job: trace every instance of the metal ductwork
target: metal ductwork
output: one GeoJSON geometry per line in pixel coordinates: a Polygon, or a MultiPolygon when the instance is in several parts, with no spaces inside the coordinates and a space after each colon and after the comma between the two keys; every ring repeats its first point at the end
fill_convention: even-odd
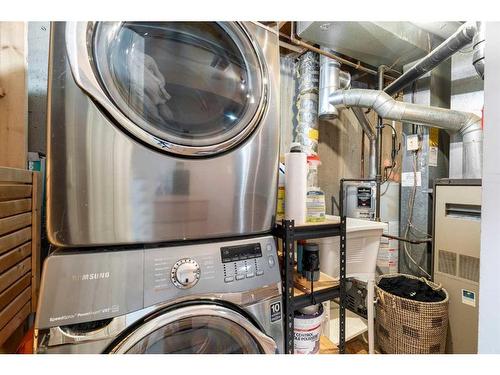
{"type": "Polygon", "coordinates": [[[373,179],[375,178],[377,173],[376,166],[376,136],[372,126],[369,122],[362,108],[358,107],[353,107],[352,110],[354,114],[369,140],[369,169],[368,178],[373,179]]]}
{"type": "Polygon", "coordinates": [[[477,32],[474,38],[473,55],[473,64],[479,76],[484,80],[485,53],[485,22],[477,22],[477,32]]]}
{"type": "MultiPolygon", "coordinates": [[[[329,103],[329,95],[334,92],[340,89],[346,89],[350,87],[351,81],[350,73],[340,70],[340,63],[324,55],[320,55],[320,67],[319,88],[319,92],[318,115],[321,120],[331,120],[338,117],[338,110],[329,103]]],[[[321,50],[329,53],[333,52],[327,48],[321,48],[321,50]]]]}
{"type": "MultiPolygon", "coordinates": [[[[340,63],[321,54],[320,59],[320,68],[319,91],[319,95],[318,114],[320,119],[325,120],[330,120],[338,117],[338,111],[329,101],[329,95],[340,88],[340,63]]],[[[321,49],[329,52],[328,49],[321,49]]]]}
{"type": "MultiPolygon", "coordinates": [[[[397,79],[387,86],[384,90],[387,94],[392,95],[400,91],[430,71],[442,62],[467,45],[472,42],[479,30],[484,29],[481,22],[476,23],[474,22],[467,22],[460,27],[457,31],[413,66],[397,79]]],[[[478,68],[482,63],[484,66],[484,42],[484,31],[483,38],[477,42],[478,50],[482,50],[482,55],[478,54],[478,66],[476,69],[480,75],[478,68]],[[480,47],[482,43],[482,49],[480,47]]]]}
{"type": "Polygon", "coordinates": [[[330,104],[338,107],[342,105],[348,107],[373,108],[381,118],[398,121],[409,122],[444,129],[459,134],[463,141],[463,178],[480,178],[482,170],[482,135],[481,118],[473,113],[458,111],[397,101],[384,91],[357,89],[339,90],[329,96],[330,104]]]}

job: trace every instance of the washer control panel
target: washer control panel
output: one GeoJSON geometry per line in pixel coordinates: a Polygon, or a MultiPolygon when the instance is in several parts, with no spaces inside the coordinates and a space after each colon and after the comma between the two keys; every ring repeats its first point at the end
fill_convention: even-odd
{"type": "Polygon", "coordinates": [[[171,280],[175,286],[181,289],[187,289],[193,287],[199,281],[201,272],[199,264],[194,260],[189,258],[185,258],[180,260],[175,263],[171,270],[171,280]]]}
{"type": "Polygon", "coordinates": [[[225,246],[220,248],[221,260],[223,264],[224,278],[224,283],[229,283],[246,279],[263,276],[266,268],[264,262],[268,262],[269,267],[274,267],[275,261],[274,259],[273,248],[271,244],[266,244],[266,252],[270,254],[263,254],[262,246],[260,242],[254,242],[256,243],[240,244],[242,245],[225,246]]]}
{"type": "Polygon", "coordinates": [[[183,296],[194,295],[210,295],[224,293],[239,293],[258,289],[281,281],[275,241],[272,236],[268,235],[242,239],[230,240],[222,242],[208,242],[166,247],[153,248],[144,250],[144,305],[149,306],[183,296]]]}

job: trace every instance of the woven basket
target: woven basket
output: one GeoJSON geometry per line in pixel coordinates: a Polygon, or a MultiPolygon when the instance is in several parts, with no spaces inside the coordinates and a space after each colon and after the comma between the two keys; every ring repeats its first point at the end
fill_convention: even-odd
{"type": "Polygon", "coordinates": [[[399,354],[435,354],[444,353],[445,349],[448,324],[448,303],[449,299],[447,291],[438,285],[423,278],[418,278],[411,275],[401,274],[382,275],[377,279],[376,294],[377,298],[376,311],[376,334],[379,348],[382,353],[399,354]],[[446,298],[440,302],[419,302],[396,296],[379,288],[378,284],[382,278],[396,277],[401,276],[412,279],[418,279],[425,282],[434,289],[444,292],[446,298]]]}

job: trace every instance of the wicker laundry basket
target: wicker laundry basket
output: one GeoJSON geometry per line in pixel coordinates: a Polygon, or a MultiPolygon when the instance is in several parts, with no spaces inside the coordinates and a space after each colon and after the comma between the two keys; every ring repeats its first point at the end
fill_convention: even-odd
{"type": "Polygon", "coordinates": [[[376,294],[377,299],[376,310],[376,335],[379,348],[382,353],[399,354],[423,354],[444,353],[445,349],[448,324],[448,303],[449,299],[447,291],[436,284],[425,279],[403,274],[382,275],[377,279],[376,294]],[[445,295],[445,300],[438,302],[424,302],[414,301],[391,294],[378,287],[379,281],[383,278],[402,276],[413,279],[418,279],[425,282],[433,289],[442,291],[445,295]]]}

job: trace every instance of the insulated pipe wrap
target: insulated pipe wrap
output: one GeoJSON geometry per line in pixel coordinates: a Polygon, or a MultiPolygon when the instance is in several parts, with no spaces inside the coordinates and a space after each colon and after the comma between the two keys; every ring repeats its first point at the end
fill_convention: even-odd
{"type": "Polygon", "coordinates": [[[473,41],[477,31],[476,23],[471,22],[467,22],[460,27],[457,31],[437,47],[384,89],[384,91],[390,95],[392,95],[398,92],[431,70],[465,46],[473,41]]]}

